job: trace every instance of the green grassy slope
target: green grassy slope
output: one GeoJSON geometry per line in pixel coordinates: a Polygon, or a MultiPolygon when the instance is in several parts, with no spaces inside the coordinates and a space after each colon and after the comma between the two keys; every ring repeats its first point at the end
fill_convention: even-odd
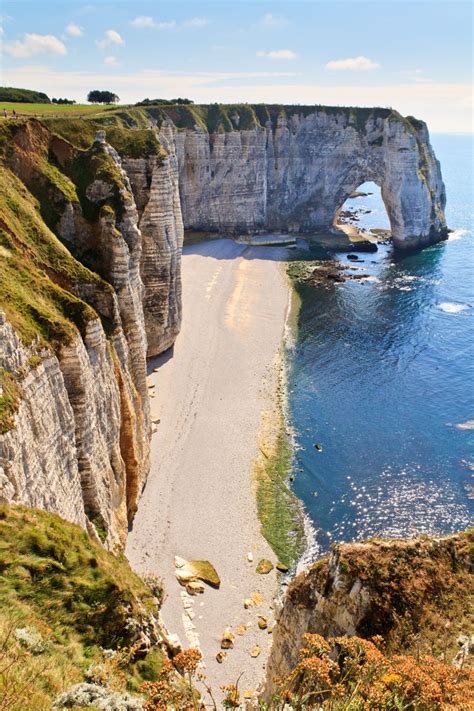
{"type": "Polygon", "coordinates": [[[52,514],[19,506],[1,505],[0,510],[0,709],[9,693],[15,692],[17,699],[9,708],[13,711],[46,711],[58,693],[83,680],[87,669],[98,664],[96,674],[105,673],[110,686],[135,691],[142,681],[157,678],[165,656],[159,646],[147,650],[136,644],[136,629],[149,629],[157,613],[160,593],[159,585],[152,588],[133,573],[124,556],[113,556],[92,540],[82,529],[52,514]],[[132,648],[136,651],[117,654],[113,663],[104,661],[103,649],[122,650],[132,648]]]}

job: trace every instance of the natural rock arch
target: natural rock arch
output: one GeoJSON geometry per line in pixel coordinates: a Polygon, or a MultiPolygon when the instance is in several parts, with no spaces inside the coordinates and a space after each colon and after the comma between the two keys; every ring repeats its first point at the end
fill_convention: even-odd
{"type": "MultiPolygon", "coordinates": [[[[405,118],[390,109],[359,109],[332,107],[245,107],[248,127],[248,111],[255,111],[252,126],[241,131],[242,122],[235,119],[240,107],[223,107],[220,112],[232,109],[227,123],[205,129],[201,124],[184,128],[173,126],[180,171],[180,195],[185,228],[235,233],[261,230],[299,232],[312,232],[331,229],[335,211],[361,182],[369,180],[379,184],[390,221],[395,246],[400,249],[418,248],[444,239],[447,232],[444,213],[445,193],[439,164],[430,145],[426,124],[411,117],[405,118]]],[[[199,107],[201,120],[208,107],[199,107]]]]}
{"type": "Polygon", "coordinates": [[[291,120],[288,126],[279,130],[287,136],[276,135],[274,139],[286,142],[286,156],[279,156],[279,164],[275,174],[277,187],[270,195],[270,203],[277,227],[284,229],[286,225],[295,231],[331,230],[334,214],[352,192],[364,181],[372,181],[380,187],[383,201],[390,221],[395,246],[401,249],[423,246],[440,240],[445,235],[446,227],[444,215],[445,195],[439,164],[430,145],[426,125],[416,121],[417,128],[401,116],[397,119],[380,116],[369,116],[363,127],[357,127],[333,115],[325,116],[315,113],[297,121],[291,120]]]}

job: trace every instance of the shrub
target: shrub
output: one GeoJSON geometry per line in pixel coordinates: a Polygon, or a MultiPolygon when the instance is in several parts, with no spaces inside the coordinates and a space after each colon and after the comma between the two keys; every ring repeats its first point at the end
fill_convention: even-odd
{"type": "Polygon", "coordinates": [[[353,637],[325,638],[314,634],[308,634],[303,637],[305,645],[301,651],[298,664],[285,679],[278,682],[278,690],[274,697],[272,708],[279,709],[288,703],[296,710],[317,706],[322,709],[337,709],[341,711],[352,709],[383,709],[387,711],[398,711],[405,708],[414,711],[440,711],[472,708],[474,703],[474,675],[472,670],[454,668],[430,656],[386,655],[382,648],[383,641],[380,636],[369,640],[353,637]]]}

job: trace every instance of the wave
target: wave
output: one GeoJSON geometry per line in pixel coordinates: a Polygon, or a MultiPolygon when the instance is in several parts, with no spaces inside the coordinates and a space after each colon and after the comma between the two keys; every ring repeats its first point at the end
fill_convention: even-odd
{"type": "Polygon", "coordinates": [[[462,238],[467,234],[468,234],[468,230],[459,228],[461,229],[456,229],[451,233],[449,235],[448,240],[450,241],[454,241],[458,240],[462,238]]]}
{"type": "Polygon", "coordinates": [[[444,303],[437,304],[437,308],[441,310],[446,313],[455,314],[463,311],[470,308],[469,304],[454,303],[448,302],[442,302],[444,303]]]}
{"type": "Polygon", "coordinates": [[[474,430],[474,420],[468,420],[468,421],[461,423],[459,423],[455,424],[455,427],[460,430],[474,430]]]}

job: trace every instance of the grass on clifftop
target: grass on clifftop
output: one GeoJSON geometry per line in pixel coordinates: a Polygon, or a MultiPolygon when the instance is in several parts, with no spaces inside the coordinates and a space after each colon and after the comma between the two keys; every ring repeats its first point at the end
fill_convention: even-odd
{"type": "Polygon", "coordinates": [[[2,117],[4,108],[7,112],[9,118],[14,109],[18,116],[34,116],[40,118],[54,115],[75,116],[99,114],[108,111],[112,111],[117,109],[117,105],[102,105],[76,104],[62,105],[50,103],[28,103],[20,102],[0,101],[0,110],[2,117]]]}
{"type": "Polygon", "coordinates": [[[94,116],[83,118],[73,117],[54,118],[48,119],[44,122],[53,132],[69,141],[74,146],[85,149],[90,147],[98,130],[106,130],[106,140],[117,150],[121,157],[142,158],[152,155],[156,155],[160,158],[164,158],[166,153],[157,139],[156,132],[150,129],[150,120],[142,109],[127,110],[116,111],[107,115],[94,116]]]}
{"type": "MultiPolygon", "coordinates": [[[[104,662],[101,648],[114,649],[129,646],[133,641],[133,621],[146,622],[148,616],[157,612],[157,600],[149,586],[133,573],[124,556],[114,556],[92,541],[82,529],[50,513],[18,506],[1,505],[0,510],[0,708],[6,709],[1,700],[14,691],[18,697],[8,711],[48,711],[55,697],[73,684],[84,680],[84,673],[92,665],[104,662]]],[[[163,653],[156,647],[139,661],[123,660],[121,664],[106,664],[104,669],[109,685],[117,687],[125,683],[132,692],[144,680],[156,680],[164,658],[163,653]]]]}

